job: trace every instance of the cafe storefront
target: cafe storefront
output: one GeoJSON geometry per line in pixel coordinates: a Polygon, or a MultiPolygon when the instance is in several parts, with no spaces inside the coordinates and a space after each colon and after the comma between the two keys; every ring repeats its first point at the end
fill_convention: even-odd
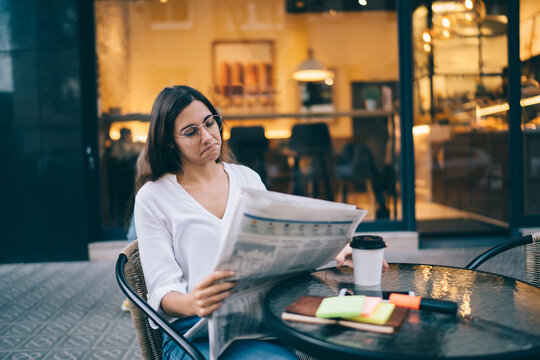
{"type": "Polygon", "coordinates": [[[255,169],[271,190],[350,203],[370,211],[358,231],[412,239],[446,236],[456,239],[484,236],[506,238],[540,225],[540,146],[539,142],[540,4],[537,0],[316,0],[92,0],[36,1],[2,0],[0,8],[0,105],[3,123],[1,156],[6,213],[2,218],[4,240],[0,247],[0,262],[88,260],[89,244],[116,245],[108,240],[124,240],[131,215],[130,205],[136,159],[144,144],[152,101],[163,87],[175,84],[189,84],[205,93],[225,116],[225,145],[234,152],[237,161],[255,169]]]}
{"type": "Polygon", "coordinates": [[[503,0],[401,1],[167,0],[95,0],[94,5],[97,99],[95,154],[97,169],[94,180],[98,198],[94,210],[97,240],[124,240],[130,217],[135,164],[146,139],[150,110],[155,96],[163,87],[179,84],[191,85],[207,95],[225,118],[224,137],[237,162],[253,167],[271,190],[354,204],[370,211],[358,230],[374,232],[404,232],[415,236],[475,234],[497,234],[507,236],[540,223],[540,117],[537,113],[540,101],[540,4],[533,0],[516,2],[503,0]]]}
{"type": "Polygon", "coordinates": [[[1,154],[5,209],[2,226],[6,240],[1,245],[0,262],[87,260],[90,243],[124,240],[129,222],[135,162],[144,144],[152,101],[163,87],[175,84],[189,84],[207,95],[225,117],[225,142],[239,161],[255,169],[272,190],[350,203],[370,211],[359,231],[417,240],[445,235],[453,239],[485,236],[505,238],[540,226],[539,84],[540,72],[540,2],[533,0],[361,0],[102,0],[28,1],[0,0],[0,108],[4,125],[1,154]]]}

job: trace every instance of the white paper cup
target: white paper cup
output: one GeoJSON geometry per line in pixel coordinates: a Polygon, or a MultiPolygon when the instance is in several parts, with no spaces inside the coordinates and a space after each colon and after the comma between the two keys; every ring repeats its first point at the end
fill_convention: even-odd
{"type": "Polygon", "coordinates": [[[354,281],[356,285],[363,286],[372,286],[379,285],[381,281],[383,257],[386,245],[381,237],[377,236],[363,235],[354,237],[351,243],[354,272],[354,281]]]}

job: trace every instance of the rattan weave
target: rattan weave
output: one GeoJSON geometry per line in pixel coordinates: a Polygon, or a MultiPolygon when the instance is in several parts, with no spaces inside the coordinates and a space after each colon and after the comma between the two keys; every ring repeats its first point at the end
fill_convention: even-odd
{"type": "Polygon", "coordinates": [[[533,243],[524,246],[525,256],[525,280],[530,283],[540,287],[540,233],[533,233],[533,243]]]}
{"type": "MultiPolygon", "coordinates": [[[[130,302],[130,311],[135,330],[139,348],[143,360],[162,360],[162,332],[158,329],[154,329],[150,326],[147,315],[136,306],[130,302]]],[[[138,239],[124,247],[122,253],[127,256],[127,261],[124,267],[124,273],[129,286],[136,291],[138,295],[147,301],[147,291],[139,256],[138,245],[138,239]]],[[[316,360],[315,358],[296,350],[296,354],[299,359],[308,360],[316,360]]]]}
{"type": "MultiPolygon", "coordinates": [[[[139,308],[130,302],[130,311],[135,330],[139,348],[143,360],[161,360],[162,356],[162,335],[161,330],[152,328],[149,323],[148,318],[139,308]]],[[[144,277],[141,266],[138,248],[138,241],[136,240],[128,245],[121,251],[128,259],[124,267],[124,271],[127,281],[132,289],[133,289],[147,302],[147,291],[144,277]]]]}

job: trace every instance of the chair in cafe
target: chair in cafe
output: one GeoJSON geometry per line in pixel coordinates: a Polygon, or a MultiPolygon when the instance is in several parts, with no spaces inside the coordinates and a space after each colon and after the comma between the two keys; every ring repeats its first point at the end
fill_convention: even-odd
{"type": "Polygon", "coordinates": [[[342,194],[342,202],[347,202],[347,198],[349,185],[353,185],[354,189],[367,191],[368,183],[372,188],[376,183],[377,172],[371,151],[364,143],[348,143],[343,148],[338,157],[336,168],[336,173],[337,177],[340,181],[340,185],[342,194]]]}
{"type": "MultiPolygon", "coordinates": [[[[173,340],[187,352],[192,359],[199,360],[204,360],[204,357],[199,350],[190,344],[186,337],[176,332],[163,317],[158,314],[147,302],[147,293],[146,286],[139,255],[138,244],[137,239],[126,246],[119,255],[115,268],[116,278],[120,288],[130,301],[130,312],[136,333],[137,341],[142,360],[162,360],[162,330],[166,332],[173,340]],[[160,328],[155,329],[150,326],[149,319],[160,328]]],[[[296,350],[296,355],[303,360],[315,360],[315,358],[296,350]]]]}
{"type": "Polygon", "coordinates": [[[378,190],[382,195],[382,202],[379,203],[380,205],[376,212],[376,218],[387,218],[390,216],[390,212],[388,203],[392,200],[394,206],[393,215],[395,219],[397,216],[397,199],[396,176],[396,170],[392,164],[385,164],[378,172],[378,190]]]}
{"type": "MultiPolygon", "coordinates": [[[[339,180],[342,194],[342,202],[347,202],[347,198],[349,186],[352,185],[355,190],[368,191],[372,191],[377,204],[376,211],[377,218],[388,218],[389,212],[386,203],[387,196],[396,196],[392,192],[391,183],[396,181],[390,175],[377,169],[371,149],[365,144],[361,142],[351,142],[344,146],[338,158],[336,168],[336,175],[339,180]]],[[[373,203],[371,207],[376,208],[373,203]]]]}
{"type": "Polygon", "coordinates": [[[530,283],[540,287],[540,232],[535,232],[530,234],[504,242],[485,251],[476,257],[465,266],[466,269],[474,270],[491,258],[503,252],[520,246],[524,246],[525,258],[525,280],[530,283]]]}
{"type": "Polygon", "coordinates": [[[231,128],[230,137],[228,141],[228,145],[238,162],[249,167],[258,173],[262,180],[267,186],[267,176],[265,155],[269,147],[269,143],[266,137],[262,126],[252,126],[250,127],[235,127],[231,128]]]}
{"type": "Polygon", "coordinates": [[[116,265],[116,279],[121,289],[130,301],[130,311],[135,330],[139,348],[142,359],[149,360],[162,360],[162,330],[164,331],[194,359],[199,360],[204,359],[203,355],[193,346],[189,343],[185,337],[175,331],[164,318],[155,311],[147,302],[147,292],[144,277],[141,266],[138,248],[138,241],[136,240],[126,246],[119,255],[116,265]],[[160,328],[156,330],[150,326],[149,319],[160,328]]]}
{"type": "Polygon", "coordinates": [[[333,149],[328,127],[326,123],[304,123],[300,124],[295,124],[292,129],[289,146],[294,154],[293,185],[293,194],[300,195],[304,195],[303,186],[304,181],[311,182],[312,188],[312,197],[318,197],[318,189],[320,180],[324,183],[326,194],[326,199],[332,201],[334,198],[330,178],[331,168],[333,159],[333,149]],[[309,164],[302,172],[300,164],[302,159],[308,160],[309,164]]]}

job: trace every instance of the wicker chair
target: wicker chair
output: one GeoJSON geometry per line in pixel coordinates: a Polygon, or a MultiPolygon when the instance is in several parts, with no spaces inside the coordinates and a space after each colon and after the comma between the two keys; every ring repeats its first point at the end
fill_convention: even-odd
{"type": "Polygon", "coordinates": [[[138,248],[138,241],[136,240],[126,246],[119,255],[116,265],[116,278],[121,289],[130,301],[130,311],[135,330],[140,352],[143,359],[148,360],[162,360],[162,334],[161,329],[164,331],[195,360],[203,360],[204,358],[202,354],[185,339],[182,335],[177,333],[147,302],[147,292],[144,277],[141,266],[138,248]],[[148,322],[150,318],[160,329],[153,329],[148,322]]]}
{"type": "MultiPolygon", "coordinates": [[[[200,360],[204,360],[204,356],[181,335],[175,332],[169,325],[147,302],[147,292],[144,277],[141,266],[138,248],[138,239],[126,246],[119,255],[116,265],[116,279],[121,289],[130,301],[130,311],[136,333],[138,344],[142,359],[147,360],[162,360],[162,334],[160,329],[162,329],[186,351],[193,359],[200,360]],[[149,318],[161,328],[159,329],[153,329],[148,322],[149,318]]],[[[317,360],[315,358],[296,350],[297,357],[302,360],[317,360]]]]}
{"type": "Polygon", "coordinates": [[[467,269],[477,269],[482,264],[496,255],[507,250],[520,246],[524,246],[525,256],[525,280],[530,283],[540,287],[540,232],[537,232],[507,241],[491,248],[479,255],[464,267],[467,269]]]}

